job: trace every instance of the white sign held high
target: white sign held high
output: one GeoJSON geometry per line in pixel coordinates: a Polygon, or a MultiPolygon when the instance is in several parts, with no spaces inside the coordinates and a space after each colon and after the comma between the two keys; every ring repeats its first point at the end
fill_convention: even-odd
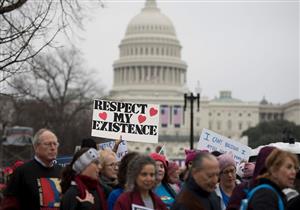
{"type": "Polygon", "coordinates": [[[93,108],[92,129],[92,136],[107,138],[112,139],[117,139],[121,134],[123,140],[130,141],[152,143],[157,143],[158,141],[159,108],[159,105],[147,104],[141,104],[124,102],[120,102],[101,100],[94,100],[93,108]]]}
{"type": "MultiPolygon", "coordinates": [[[[119,161],[121,160],[123,156],[125,156],[128,152],[127,144],[125,140],[122,140],[119,145],[118,148],[117,152],[116,153],[118,162],[119,161]]],[[[113,150],[113,149],[115,145],[115,141],[108,141],[110,142],[106,142],[104,143],[98,144],[98,148],[101,150],[108,149],[113,150]]]]}
{"type": "Polygon", "coordinates": [[[207,150],[211,152],[214,151],[218,151],[222,153],[231,153],[235,159],[236,163],[240,163],[243,159],[244,160],[248,161],[249,157],[251,154],[251,148],[247,146],[233,140],[209,130],[204,128],[202,131],[198,144],[197,149],[203,150],[207,150]]]}

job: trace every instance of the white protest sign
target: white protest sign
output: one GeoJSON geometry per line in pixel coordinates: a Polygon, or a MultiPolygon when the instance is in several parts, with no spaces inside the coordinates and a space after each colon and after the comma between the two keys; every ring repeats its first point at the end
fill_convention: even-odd
{"type": "MultiPolygon", "coordinates": [[[[120,161],[124,155],[128,153],[128,150],[126,141],[122,140],[118,147],[118,149],[116,153],[117,157],[117,160],[120,161]]],[[[101,150],[108,149],[112,150],[114,148],[115,142],[116,141],[108,141],[110,142],[106,142],[104,143],[98,144],[98,148],[101,150]]]]}
{"type": "Polygon", "coordinates": [[[240,163],[243,159],[244,160],[248,161],[248,159],[251,154],[251,148],[238,142],[237,142],[226,137],[204,128],[202,131],[198,144],[197,149],[203,150],[207,150],[211,152],[214,151],[218,151],[222,153],[231,153],[236,163],[240,163]]]}
{"type": "Polygon", "coordinates": [[[142,206],[136,204],[132,204],[132,210],[153,210],[153,209],[142,206]]]}
{"type": "Polygon", "coordinates": [[[130,103],[126,102],[120,102],[101,100],[94,100],[93,108],[92,129],[92,136],[114,139],[118,139],[121,134],[123,140],[139,142],[153,143],[157,143],[158,141],[159,109],[159,105],[147,104],[130,103]]]}

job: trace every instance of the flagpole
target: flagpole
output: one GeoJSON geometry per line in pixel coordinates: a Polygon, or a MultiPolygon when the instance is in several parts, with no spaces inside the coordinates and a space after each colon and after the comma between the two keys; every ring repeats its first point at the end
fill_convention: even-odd
{"type": "Polygon", "coordinates": [[[163,145],[158,153],[158,154],[162,154],[161,153],[163,150],[165,146],[165,144],[163,144],[163,145]]]}

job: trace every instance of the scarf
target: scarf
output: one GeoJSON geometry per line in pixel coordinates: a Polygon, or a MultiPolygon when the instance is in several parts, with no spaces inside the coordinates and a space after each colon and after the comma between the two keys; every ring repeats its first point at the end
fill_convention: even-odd
{"type": "Polygon", "coordinates": [[[79,196],[81,199],[85,198],[86,194],[86,190],[90,191],[92,190],[96,190],[97,193],[100,201],[100,204],[102,208],[102,210],[106,210],[107,209],[107,205],[103,190],[101,187],[99,182],[98,181],[87,176],[81,175],[77,175],[74,180],[78,188],[79,192],[79,196]]]}

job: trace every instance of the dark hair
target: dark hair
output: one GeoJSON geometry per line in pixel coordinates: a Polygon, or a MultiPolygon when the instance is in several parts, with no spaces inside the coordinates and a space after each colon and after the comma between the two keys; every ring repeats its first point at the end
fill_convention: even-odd
{"type": "Polygon", "coordinates": [[[127,180],[126,182],[127,186],[126,186],[128,191],[132,191],[137,187],[136,184],[136,180],[141,171],[145,165],[149,165],[150,164],[154,166],[155,172],[155,177],[157,173],[155,161],[150,157],[145,155],[137,155],[136,157],[132,159],[128,166],[127,171],[127,180]]]}
{"type": "Polygon", "coordinates": [[[97,146],[95,140],[91,138],[84,138],[83,140],[82,138],[81,144],[81,148],[93,148],[97,150],[97,146]]]}
{"type": "Polygon", "coordinates": [[[163,165],[165,172],[164,176],[161,182],[161,183],[165,183],[165,184],[169,182],[168,173],[168,167],[167,167],[164,165],[163,165]]]}
{"type": "Polygon", "coordinates": [[[70,164],[67,165],[63,170],[61,176],[61,180],[60,184],[62,192],[62,194],[65,193],[70,186],[71,185],[71,181],[73,180],[75,176],[75,172],[72,168],[73,165],[76,160],[84,153],[90,149],[88,148],[82,148],[74,154],[73,158],[70,164]]]}
{"type": "Polygon", "coordinates": [[[222,153],[218,151],[212,151],[211,154],[215,156],[216,157],[217,157],[223,154],[224,153],[222,153]]]}
{"type": "Polygon", "coordinates": [[[197,170],[202,168],[203,164],[203,160],[205,159],[209,159],[211,160],[216,159],[217,162],[217,159],[211,154],[207,152],[201,152],[199,153],[198,153],[192,163],[191,170],[197,170]]]}
{"type": "Polygon", "coordinates": [[[127,170],[128,166],[132,159],[133,159],[140,154],[137,152],[129,152],[121,159],[118,172],[118,183],[119,187],[123,188],[124,190],[127,178],[127,170]]]}

